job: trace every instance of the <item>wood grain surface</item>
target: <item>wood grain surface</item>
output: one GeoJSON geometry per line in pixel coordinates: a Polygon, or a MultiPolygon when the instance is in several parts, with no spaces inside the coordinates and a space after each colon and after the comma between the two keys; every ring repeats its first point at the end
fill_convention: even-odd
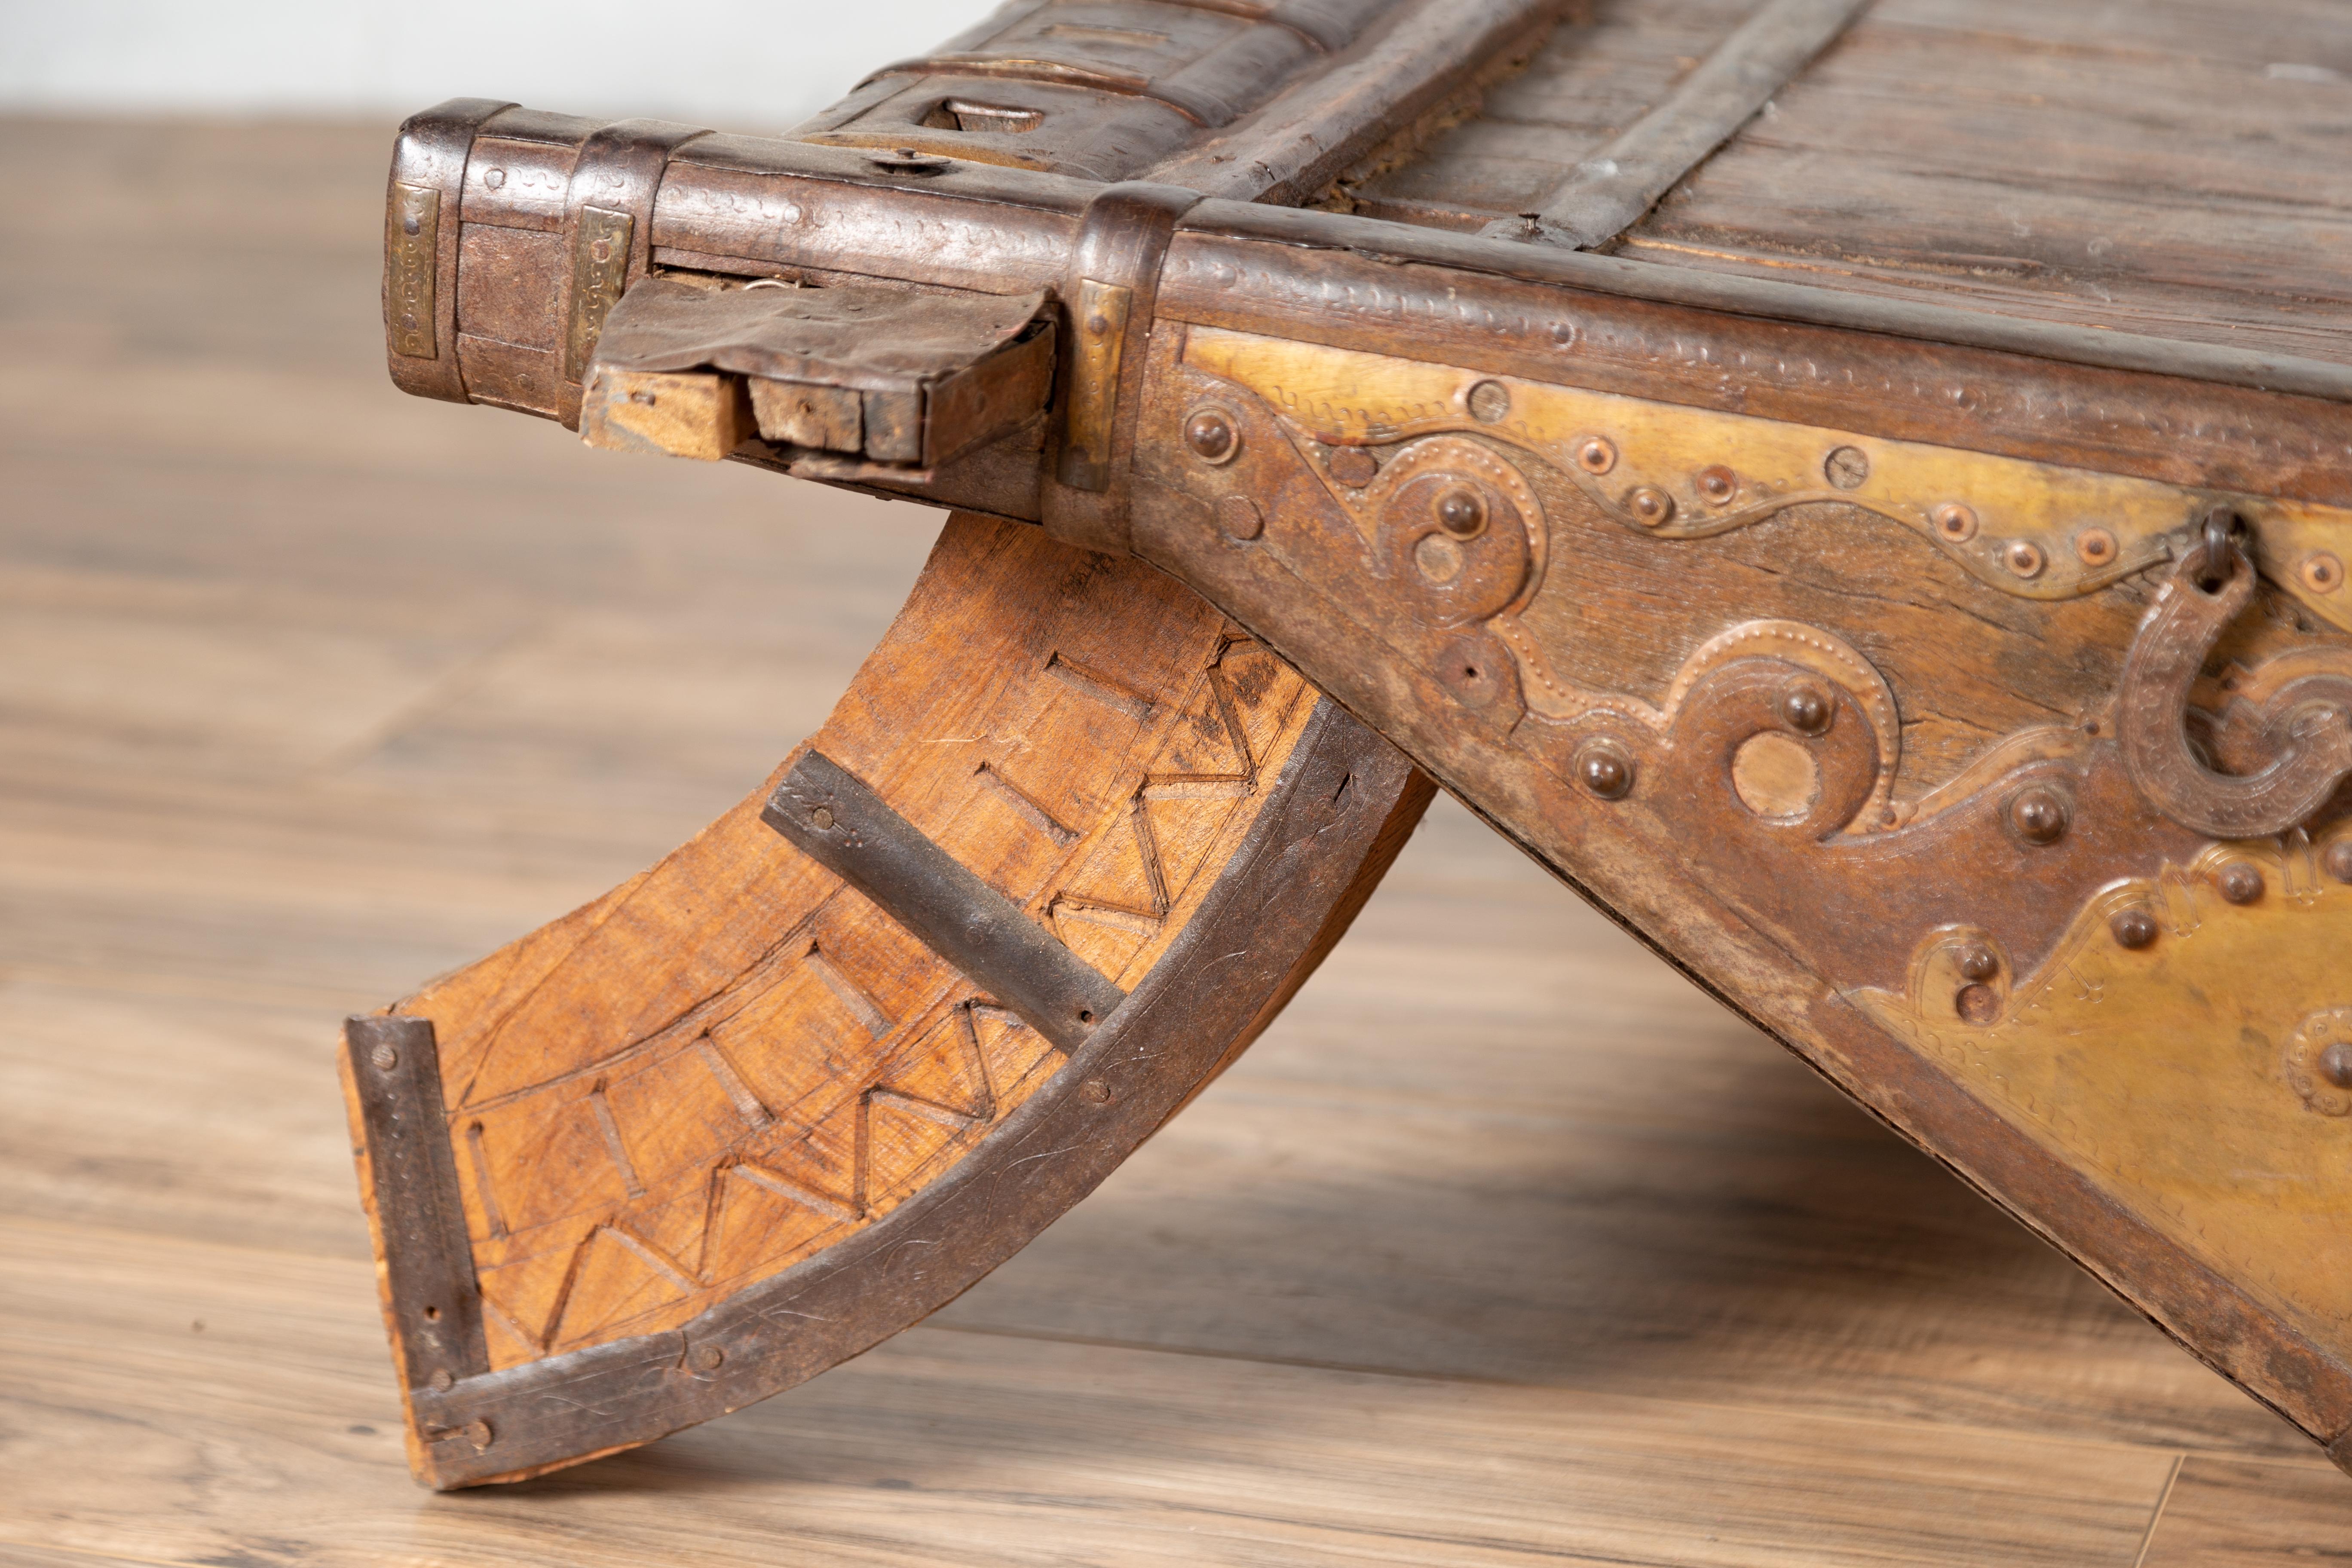
{"type": "Polygon", "coordinates": [[[739,796],[818,723],[912,580],[937,520],[739,470],[589,453],[560,429],[405,399],[382,380],[375,276],[385,126],[227,128],[13,122],[0,127],[0,1563],[1387,1563],[2287,1564],[2343,1550],[2352,1487],[2287,1430],[1593,915],[1457,809],[1441,804],[1339,951],[1253,1052],[1066,1221],[933,1321],[782,1398],[615,1460],[495,1493],[431,1497],[408,1484],[332,1069],[334,1020],[497,946],[638,870],[739,796]]]}

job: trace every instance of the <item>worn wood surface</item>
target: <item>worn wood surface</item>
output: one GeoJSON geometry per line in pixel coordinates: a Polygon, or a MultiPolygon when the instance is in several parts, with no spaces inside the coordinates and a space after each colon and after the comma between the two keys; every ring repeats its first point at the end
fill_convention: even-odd
{"type": "Polygon", "coordinates": [[[738,470],[590,454],[559,430],[404,399],[383,383],[373,305],[383,128],[234,131],[17,123],[0,132],[5,342],[0,744],[0,1562],[993,1562],[2286,1564],[2339,1549],[2352,1521],[2347,1482],[2282,1426],[1603,923],[1454,808],[1436,812],[1347,942],[1255,1051],[1061,1226],[933,1322],[782,1399],[613,1462],[494,1494],[431,1498],[408,1485],[331,1067],[333,1019],[530,929],[639,868],[734,799],[819,721],[904,591],[935,529],[926,518],[738,470]]]}
{"type": "MultiPolygon", "coordinates": [[[[1843,36],[1621,241],[1618,253],[1645,260],[2174,339],[2225,343],[2343,363],[2352,304],[2339,260],[2352,219],[2352,177],[2336,151],[2352,117],[2352,35],[2331,0],[2265,0],[2261,5],[2158,0],[2092,7],[2008,0],[1876,0],[1843,36]]],[[[1343,183],[1343,202],[1370,215],[1465,228],[1533,209],[1564,172],[1663,100],[1754,6],[1747,0],[1597,0],[1589,22],[1562,27],[1523,76],[1490,93],[1480,115],[1432,143],[1419,161],[1343,183]]]]}

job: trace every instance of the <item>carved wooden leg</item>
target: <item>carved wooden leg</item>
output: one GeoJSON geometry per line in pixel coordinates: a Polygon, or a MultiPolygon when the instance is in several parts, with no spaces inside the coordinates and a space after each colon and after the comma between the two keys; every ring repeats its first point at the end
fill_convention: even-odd
{"type": "Polygon", "coordinates": [[[1073,551],[1032,528],[963,516],[951,520],[904,610],[823,729],[761,789],[646,874],[348,1031],[343,1071],[418,1479],[438,1489],[519,1479],[640,1443],[774,1394],[862,1351],[953,1299],[1080,1198],[1255,1037],[1339,935],[1426,805],[1433,787],[1398,754],[1183,587],[1148,567],[1073,551]]]}

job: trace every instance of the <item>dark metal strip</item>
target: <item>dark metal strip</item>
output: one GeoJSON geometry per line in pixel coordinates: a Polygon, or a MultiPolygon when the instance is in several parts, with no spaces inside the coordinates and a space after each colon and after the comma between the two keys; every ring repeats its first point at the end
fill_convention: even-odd
{"type": "Polygon", "coordinates": [[[1790,79],[1834,39],[1871,0],[1768,0],[1656,107],[1582,162],[1531,217],[1499,220],[1482,231],[1486,237],[1542,240],[1575,248],[1594,248],[1624,231],[1762,108],[1790,79]]]}
{"type": "Polygon", "coordinates": [[[1193,188],[1213,198],[1286,204],[1308,200],[1378,147],[1474,80],[1515,42],[1550,26],[1566,7],[1567,0],[1424,0],[1358,51],[1294,86],[1218,137],[1199,142],[1140,174],[1140,179],[1193,188]]]}
{"type": "Polygon", "coordinates": [[[344,1025],[344,1047],[365,1143],[394,1340],[402,1356],[404,1384],[411,1392],[439,1387],[488,1371],[488,1361],[471,1251],[444,1103],[434,1026],[429,1019],[402,1016],[353,1016],[344,1025]]]}
{"type": "Polygon", "coordinates": [[[753,1284],[677,1330],[598,1345],[493,1373],[415,1400],[418,1421],[479,1439],[437,1443],[427,1452],[428,1481],[438,1489],[515,1479],[705,1421],[789,1388],[861,1352],[940,1307],[1012,1255],[1097,1185],[1270,1016],[1277,1002],[1345,927],[1358,904],[1346,896],[1366,870],[1376,876],[1426,805],[1429,789],[1395,749],[1324,700],[1273,787],[1273,796],[1198,913],[1113,1021],[954,1169],[865,1230],[786,1271],[753,1284]]]}
{"type": "Polygon", "coordinates": [[[891,918],[1067,1054],[1076,1051],[1124,1001],[1126,994],[919,830],[860,780],[813,748],[804,752],[772,795],[761,816],[766,824],[850,883],[891,918]]]}

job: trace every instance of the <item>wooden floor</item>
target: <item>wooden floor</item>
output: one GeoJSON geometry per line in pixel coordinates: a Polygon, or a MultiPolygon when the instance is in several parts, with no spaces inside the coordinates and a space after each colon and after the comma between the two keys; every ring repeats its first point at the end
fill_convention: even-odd
{"type": "Polygon", "coordinates": [[[408,1483],[331,1058],[336,1023],[602,891],[728,805],[824,714],[919,564],[933,518],[752,473],[588,452],[551,425],[400,397],[382,374],[375,263],[386,127],[167,128],[0,125],[0,1563],[1024,1563],[2294,1564],[2352,1556],[2352,1479],[1443,802],[1345,945],[1245,1061],[1038,1244],[937,1319],[797,1392],[650,1448],[527,1486],[436,1498],[408,1483]]]}

